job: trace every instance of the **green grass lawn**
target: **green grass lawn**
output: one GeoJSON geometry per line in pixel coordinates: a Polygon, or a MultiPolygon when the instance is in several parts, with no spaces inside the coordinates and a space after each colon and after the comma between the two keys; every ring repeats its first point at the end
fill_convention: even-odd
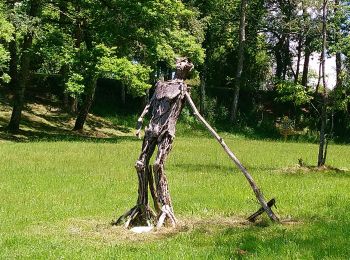
{"type": "Polygon", "coordinates": [[[83,142],[73,141],[16,143],[12,142],[0,142],[0,259],[26,258],[31,259],[106,259],[110,258],[121,259],[203,259],[255,258],[282,259],[350,259],[350,253],[350,146],[330,145],[328,164],[346,170],[339,172],[294,172],[299,157],[309,164],[316,164],[317,146],[313,144],[247,140],[233,135],[224,135],[225,140],[254,177],[267,199],[275,197],[278,203],[276,211],[285,222],[279,225],[270,223],[265,215],[258,224],[248,224],[244,219],[259,207],[247,182],[213,138],[199,135],[193,139],[180,136],[176,138],[174,148],[168,159],[166,168],[175,211],[180,222],[177,230],[165,229],[159,232],[137,235],[118,227],[110,227],[109,222],[135,204],[137,193],[137,177],[133,166],[140,150],[141,141],[125,138],[117,138],[112,142],[83,142]]]}

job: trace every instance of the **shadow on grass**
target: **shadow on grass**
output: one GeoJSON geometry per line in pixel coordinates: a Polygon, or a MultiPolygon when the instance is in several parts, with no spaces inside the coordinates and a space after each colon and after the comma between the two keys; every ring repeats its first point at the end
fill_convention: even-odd
{"type": "Polygon", "coordinates": [[[63,131],[58,132],[39,131],[21,130],[15,134],[7,133],[5,128],[0,128],[0,140],[19,142],[56,142],[61,141],[84,142],[109,143],[115,143],[123,141],[135,141],[140,142],[137,138],[130,136],[125,136],[103,137],[97,137],[71,132],[67,130],[65,134],[63,131]]]}
{"type": "Polygon", "coordinates": [[[216,245],[209,254],[207,258],[214,258],[218,255],[223,256],[227,259],[254,258],[254,257],[274,259],[274,258],[291,259],[322,259],[326,258],[335,259],[349,259],[350,253],[350,241],[348,238],[350,234],[350,222],[348,217],[348,213],[350,209],[350,204],[330,208],[328,216],[321,216],[315,221],[295,226],[274,225],[265,227],[260,227],[253,225],[243,228],[233,227],[227,228],[217,233],[214,240],[216,245]]]}
{"type": "Polygon", "coordinates": [[[182,163],[172,165],[169,167],[173,167],[180,170],[185,173],[187,172],[191,172],[191,174],[198,172],[215,171],[217,171],[219,173],[227,174],[227,172],[229,172],[236,171],[234,166],[231,167],[223,165],[218,164],[200,163],[188,163],[180,162],[182,163]]]}
{"type": "Polygon", "coordinates": [[[0,140],[20,142],[35,142],[44,141],[48,142],[63,141],[96,142],[102,142],[115,143],[123,140],[132,141],[139,141],[136,137],[124,135],[117,135],[114,133],[105,133],[98,129],[103,128],[109,130],[118,131],[124,133],[129,133],[130,131],[128,128],[120,127],[107,122],[100,122],[94,118],[88,120],[89,130],[80,132],[70,130],[65,122],[70,118],[64,115],[55,119],[51,116],[46,116],[40,115],[40,120],[30,120],[25,116],[21,123],[21,129],[16,133],[12,133],[8,131],[6,126],[8,122],[3,118],[0,117],[0,135],[0,140]],[[54,124],[46,123],[48,122],[55,122],[54,124]]]}
{"type": "Polygon", "coordinates": [[[0,114],[0,140],[21,142],[42,141],[67,141],[102,142],[109,142],[114,143],[123,140],[128,140],[132,141],[137,139],[132,136],[130,127],[121,126],[109,120],[90,114],[86,122],[84,131],[78,132],[70,130],[74,127],[75,118],[73,115],[66,113],[54,104],[49,105],[45,104],[31,103],[26,105],[23,113],[20,127],[21,129],[16,133],[11,133],[6,129],[10,116],[9,107],[6,103],[2,102],[2,105],[4,109],[0,114]]]}
{"type": "MultiPolygon", "coordinates": [[[[234,173],[234,174],[238,173],[241,174],[241,173],[238,167],[232,162],[232,165],[228,166],[217,163],[187,163],[181,162],[181,163],[173,165],[169,167],[175,167],[179,170],[181,168],[183,172],[191,172],[191,174],[197,172],[205,172],[207,171],[220,173],[225,175],[234,173]]],[[[276,168],[271,166],[253,166],[245,165],[248,171],[252,172],[261,171],[272,172],[277,169],[276,168]]],[[[223,156],[225,156],[224,152],[223,151],[223,156]]]]}
{"type": "Polygon", "coordinates": [[[252,226],[247,229],[229,228],[219,233],[215,240],[215,244],[220,248],[220,252],[213,251],[209,256],[218,254],[222,255],[224,253],[228,259],[233,257],[238,258],[252,257],[271,258],[283,256],[287,258],[321,259],[328,258],[346,258],[350,256],[349,243],[348,239],[344,235],[343,231],[350,232],[349,226],[345,227],[338,226],[334,227],[334,224],[321,222],[314,224],[304,230],[279,227],[266,229],[252,226]]]}

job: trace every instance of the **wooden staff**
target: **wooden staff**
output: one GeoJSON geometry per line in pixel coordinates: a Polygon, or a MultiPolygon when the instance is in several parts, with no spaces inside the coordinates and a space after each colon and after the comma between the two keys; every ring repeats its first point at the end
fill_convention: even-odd
{"type": "Polygon", "coordinates": [[[242,172],[248,181],[255,194],[257,199],[271,220],[275,222],[279,222],[278,218],[267,204],[265,200],[263,195],[250,174],[247,170],[241,163],[235,155],[229,148],[225,143],[224,141],[217,133],[207,122],[200,114],[197,109],[188,92],[185,93],[186,98],[190,105],[193,110],[194,114],[205,126],[220,144],[228,155],[238,167],[242,172]]]}

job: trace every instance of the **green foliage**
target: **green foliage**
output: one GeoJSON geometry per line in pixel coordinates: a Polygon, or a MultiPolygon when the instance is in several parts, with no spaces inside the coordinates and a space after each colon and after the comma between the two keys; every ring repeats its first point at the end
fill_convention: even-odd
{"type": "Polygon", "coordinates": [[[1,80],[7,83],[9,82],[11,78],[4,72],[7,70],[9,59],[10,61],[10,55],[6,48],[6,44],[10,42],[13,38],[14,28],[12,24],[8,21],[8,18],[6,14],[6,11],[2,3],[0,3],[0,80],[1,80]]]}
{"type": "Polygon", "coordinates": [[[111,5],[104,2],[84,1],[68,3],[60,2],[44,5],[42,15],[42,28],[35,43],[35,49],[39,66],[36,71],[48,74],[64,72],[71,76],[66,79],[67,92],[77,95],[82,94],[82,87],[90,86],[89,82],[100,77],[105,77],[119,80],[127,87],[127,91],[134,96],[144,95],[146,90],[150,88],[150,76],[152,71],[156,71],[159,62],[164,62],[168,67],[172,67],[177,56],[187,56],[199,65],[204,59],[204,52],[200,44],[200,36],[201,31],[199,27],[192,34],[189,25],[195,23],[197,13],[186,8],[182,1],[144,1],[143,3],[126,1],[112,1],[111,5]],[[83,82],[74,76],[79,75],[84,78],[83,82]],[[65,12],[59,12],[63,7],[65,12]],[[124,12],[114,12],[118,9],[124,12]],[[106,11],[111,15],[106,17],[106,11]],[[80,23],[80,29],[75,25],[80,23]],[[63,22],[60,27],[56,25],[63,22]],[[57,24],[51,22],[57,20],[57,24]]]}
{"type": "MultiPolygon", "coordinates": [[[[350,103],[350,85],[345,84],[342,86],[340,86],[336,88],[330,92],[330,99],[332,103],[332,108],[336,110],[345,111],[347,111],[348,107],[350,103]]],[[[348,84],[350,83],[348,82],[347,82],[348,84]]]]}
{"type": "MultiPolygon", "coordinates": [[[[236,0],[221,1],[210,1],[206,2],[198,1],[190,1],[192,5],[196,6],[202,13],[201,20],[204,24],[205,34],[205,40],[203,45],[206,49],[205,66],[206,68],[205,75],[208,86],[217,87],[233,87],[235,79],[238,53],[238,44],[240,13],[240,1],[236,0]]],[[[265,82],[268,75],[268,69],[270,65],[270,58],[264,41],[266,40],[264,36],[261,32],[263,29],[261,23],[265,10],[264,3],[261,1],[254,0],[249,1],[246,20],[246,34],[244,56],[244,63],[242,75],[241,86],[243,88],[257,89],[265,82]]]]}
{"type": "MultiPolygon", "coordinates": [[[[43,24],[40,16],[33,17],[29,15],[30,5],[32,0],[26,0],[19,3],[15,1],[13,2],[15,2],[12,9],[7,11],[9,14],[9,20],[14,28],[16,29],[16,38],[19,39],[23,39],[24,36],[29,33],[30,34],[35,34],[40,33],[41,27],[42,23],[43,24]]],[[[41,0],[34,0],[40,5],[41,0]]]]}
{"type": "Polygon", "coordinates": [[[5,83],[10,83],[11,79],[10,75],[6,74],[8,73],[3,73],[0,77],[1,80],[5,83]]]}
{"type": "Polygon", "coordinates": [[[89,49],[83,46],[74,54],[75,56],[73,60],[73,71],[77,71],[70,76],[66,85],[66,91],[76,98],[83,93],[89,81],[94,80],[100,77],[115,79],[119,81],[127,87],[127,91],[134,96],[140,96],[144,95],[146,90],[150,88],[149,77],[151,71],[149,67],[143,65],[138,63],[129,61],[127,58],[119,58],[115,56],[116,48],[109,48],[103,44],[99,44],[89,49]]]}
{"type": "Polygon", "coordinates": [[[0,38],[2,41],[9,42],[13,39],[14,27],[8,20],[8,18],[3,7],[2,7],[0,3],[0,38]]]}
{"type": "Polygon", "coordinates": [[[10,55],[8,51],[6,50],[2,44],[0,44],[0,77],[2,77],[4,73],[5,70],[7,69],[9,60],[10,60],[10,55]]]}
{"type": "Polygon", "coordinates": [[[167,33],[167,36],[160,40],[156,47],[156,51],[155,56],[157,60],[161,61],[165,61],[169,67],[174,67],[175,63],[174,62],[176,57],[185,56],[191,59],[195,64],[199,65],[204,62],[204,53],[203,49],[196,41],[195,37],[188,32],[183,30],[177,30],[171,31],[170,29],[167,33]]]}
{"type": "Polygon", "coordinates": [[[176,31],[171,31],[170,34],[170,39],[174,47],[173,47],[178,55],[185,56],[191,59],[195,64],[200,65],[204,62],[204,51],[202,47],[196,42],[196,38],[187,31],[183,30],[180,30],[176,31]]]}
{"type": "Polygon", "coordinates": [[[103,77],[115,79],[121,81],[127,88],[128,92],[134,96],[140,96],[144,95],[146,90],[152,86],[148,84],[149,80],[149,76],[151,71],[149,67],[142,66],[141,64],[131,62],[126,58],[119,58],[111,56],[103,56],[100,60],[96,67],[96,69],[100,72],[103,77]]]}
{"type": "MultiPolygon", "coordinates": [[[[212,96],[207,99],[207,116],[213,123],[227,117],[232,97],[229,88],[233,89],[237,70],[238,44],[241,0],[221,0],[213,1],[191,0],[145,0],[141,1],[119,0],[100,1],[86,0],[73,1],[55,0],[51,1],[33,0],[23,1],[1,1],[0,9],[0,80],[8,82],[15,66],[9,72],[9,42],[15,40],[17,55],[17,72],[21,72],[21,59],[29,52],[30,68],[27,74],[34,74],[38,73],[48,79],[54,78],[59,91],[65,86],[66,92],[77,98],[94,87],[98,78],[104,77],[119,80],[133,96],[141,96],[157,79],[171,74],[176,56],[187,56],[195,63],[194,80],[189,84],[198,85],[197,81],[203,80],[207,89],[206,94],[212,96]],[[25,39],[33,35],[33,46],[23,52],[25,39]],[[40,4],[35,18],[29,15],[32,3],[40,4]]],[[[274,110],[267,119],[263,115],[267,104],[272,103],[276,92],[265,98],[262,89],[276,89],[279,103],[285,111],[289,109],[288,101],[294,103],[294,110],[311,100],[311,95],[298,84],[291,83],[296,76],[295,61],[299,53],[303,60],[307,51],[315,52],[320,50],[321,1],[311,0],[303,1],[249,0],[247,8],[245,46],[240,98],[245,101],[239,103],[240,125],[256,123],[256,118],[267,121],[269,126],[273,124],[274,110]],[[283,81],[273,82],[270,88],[270,81],[273,77],[283,81]]],[[[328,53],[341,52],[343,64],[342,79],[342,88],[331,93],[331,103],[335,109],[344,111],[348,108],[350,59],[349,16],[349,4],[341,0],[336,12],[333,1],[329,1],[328,24],[328,53]]],[[[300,82],[302,70],[300,65],[298,77],[294,82],[300,82]]],[[[311,79],[311,69],[307,78],[311,79]]],[[[298,115],[289,115],[296,119],[298,115]]]]}
{"type": "Polygon", "coordinates": [[[209,98],[209,97],[205,99],[205,105],[206,109],[205,113],[205,117],[209,122],[214,124],[221,123],[222,123],[222,121],[228,120],[229,113],[228,109],[224,106],[223,105],[219,105],[218,102],[217,98],[209,98]]]}
{"type": "Polygon", "coordinates": [[[296,105],[299,106],[307,103],[311,101],[313,99],[312,98],[311,94],[307,91],[306,91],[304,86],[288,81],[282,81],[276,84],[276,90],[279,96],[275,99],[281,102],[292,102],[296,105]]]}
{"type": "Polygon", "coordinates": [[[39,73],[50,74],[58,74],[63,67],[70,68],[74,62],[74,56],[77,51],[74,47],[74,39],[70,35],[66,33],[61,29],[56,26],[49,24],[45,24],[41,29],[41,31],[36,40],[34,44],[34,51],[36,55],[35,59],[40,61],[37,70],[39,73]]]}
{"type": "Polygon", "coordinates": [[[71,95],[73,97],[77,98],[83,93],[85,88],[84,81],[84,77],[81,75],[77,73],[71,73],[73,74],[69,77],[67,82],[66,83],[66,89],[65,91],[71,95]]]}

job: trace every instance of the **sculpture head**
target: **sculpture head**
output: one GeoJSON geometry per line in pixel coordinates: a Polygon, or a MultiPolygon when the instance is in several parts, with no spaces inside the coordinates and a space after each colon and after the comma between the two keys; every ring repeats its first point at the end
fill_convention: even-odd
{"type": "Polygon", "coordinates": [[[194,67],[193,63],[186,57],[178,57],[180,58],[176,58],[176,67],[175,78],[180,79],[185,79],[188,77],[189,73],[194,67]]]}

